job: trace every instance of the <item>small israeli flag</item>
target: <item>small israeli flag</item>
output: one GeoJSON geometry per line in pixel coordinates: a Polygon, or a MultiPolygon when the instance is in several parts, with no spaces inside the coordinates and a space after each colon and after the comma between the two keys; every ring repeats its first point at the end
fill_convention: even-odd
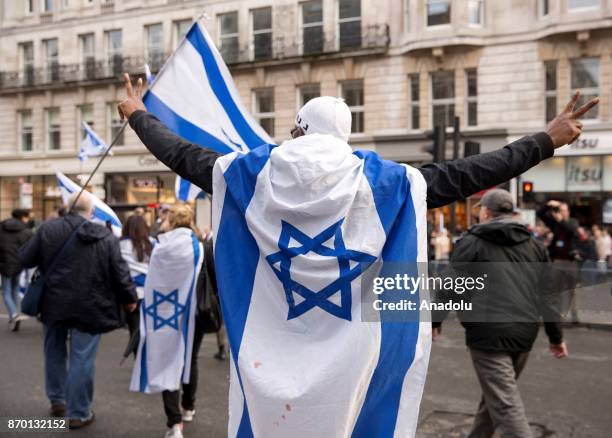
{"type": "Polygon", "coordinates": [[[154,82],[155,78],[155,77],[151,72],[150,67],[148,63],[145,63],[144,66],[145,78],[148,85],[150,85],[154,82]]]}
{"type": "MultiPolygon", "coordinates": [[[[95,209],[94,210],[92,221],[106,226],[106,222],[110,222],[114,235],[121,237],[122,225],[119,219],[113,210],[96,196],[90,193],[93,200],[95,209]]],[[[62,199],[64,204],[67,205],[71,196],[81,190],[81,187],[61,172],[57,171],[56,176],[61,193],[62,199]]]]}
{"type": "MultiPolygon", "coordinates": [[[[194,143],[224,153],[235,151],[245,151],[273,142],[270,137],[247,112],[240,98],[229,71],[210,37],[202,25],[195,22],[178,47],[157,75],[143,99],[147,109],[177,134],[194,143]]],[[[176,191],[177,199],[182,201],[193,200],[200,194],[201,190],[186,180],[177,176],[176,191]]]]}
{"type": "Polygon", "coordinates": [[[203,257],[202,246],[192,229],[181,227],[160,235],[158,244],[154,247],[150,260],[149,268],[144,287],[144,298],[141,303],[140,334],[140,341],[129,390],[147,393],[157,393],[166,390],[173,391],[180,388],[180,383],[189,383],[191,359],[195,326],[196,296],[195,288],[203,257]]]}
{"type": "MultiPolygon", "coordinates": [[[[94,157],[102,155],[108,148],[107,144],[97,135],[86,122],[82,122],[82,127],[85,133],[85,135],[81,142],[79,154],[79,159],[82,161],[86,161],[90,157],[94,157]]],[[[113,153],[109,152],[111,154],[113,153]]]]}

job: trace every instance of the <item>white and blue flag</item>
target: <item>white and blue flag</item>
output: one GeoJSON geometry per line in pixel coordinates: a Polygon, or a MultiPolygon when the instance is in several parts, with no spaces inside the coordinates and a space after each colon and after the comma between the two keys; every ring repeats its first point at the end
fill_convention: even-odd
{"type": "MultiPolygon", "coordinates": [[[[195,22],[173,54],[165,64],[153,81],[143,99],[148,111],[152,113],[174,132],[191,142],[224,153],[240,150],[244,151],[273,142],[269,136],[248,113],[241,101],[228,69],[210,37],[202,25],[195,22]]],[[[193,200],[201,194],[201,189],[184,179],[177,177],[176,190],[177,199],[181,201],[193,200]]]]}
{"type": "Polygon", "coordinates": [[[83,122],[82,125],[85,135],[81,143],[79,153],[79,159],[82,161],[86,161],[90,157],[96,157],[102,155],[108,148],[107,144],[96,134],[86,122],[83,122]]]}
{"type": "MultiPolygon", "coordinates": [[[[228,437],[411,437],[415,434],[421,397],[425,381],[431,341],[431,325],[427,310],[413,312],[410,322],[362,322],[361,275],[373,262],[392,263],[427,263],[426,214],[426,184],[418,169],[383,160],[373,152],[355,152],[343,141],[329,135],[311,134],[275,146],[267,144],[248,153],[238,152],[219,157],[214,167],[213,226],[215,241],[215,261],[220,298],[231,349],[231,372],[228,437]]],[[[427,291],[416,291],[422,299],[427,291]]]]}
{"type": "MultiPolygon", "coordinates": [[[[104,225],[109,221],[113,230],[113,234],[120,238],[121,235],[122,225],[119,219],[113,210],[101,200],[94,195],[90,193],[91,198],[93,199],[94,207],[94,211],[92,221],[104,225]]],[[[64,205],[68,206],[69,200],[72,195],[80,191],[81,187],[61,172],[57,171],[56,176],[64,205]]]]}
{"type": "Polygon", "coordinates": [[[194,232],[188,228],[178,228],[159,235],[159,243],[154,247],[150,260],[149,268],[144,287],[144,298],[141,302],[140,315],[140,341],[131,380],[130,390],[146,393],[157,393],[165,390],[174,391],[180,388],[181,382],[189,384],[191,358],[195,325],[196,297],[195,289],[203,258],[202,246],[194,232]]]}
{"type": "Polygon", "coordinates": [[[150,69],[150,67],[148,63],[145,63],[144,66],[144,70],[146,82],[149,86],[150,85],[154,82],[155,78],[155,75],[153,75],[150,69]]]}

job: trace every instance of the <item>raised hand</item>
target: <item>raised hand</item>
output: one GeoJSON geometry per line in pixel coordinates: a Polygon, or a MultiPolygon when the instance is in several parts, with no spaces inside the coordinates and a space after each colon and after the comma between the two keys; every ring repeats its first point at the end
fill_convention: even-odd
{"type": "Polygon", "coordinates": [[[580,96],[580,92],[578,90],[563,111],[563,112],[553,119],[547,126],[546,132],[551,138],[555,148],[557,148],[572,143],[581,135],[583,126],[579,119],[592,108],[599,103],[599,98],[593,99],[579,108],[575,109],[576,104],[580,96]]]}
{"type": "Polygon", "coordinates": [[[128,119],[132,113],[138,110],[147,111],[142,99],[143,80],[140,77],[136,83],[136,88],[133,87],[131,81],[129,74],[125,72],[124,76],[124,80],[127,98],[118,105],[118,110],[121,120],[128,119]]]}

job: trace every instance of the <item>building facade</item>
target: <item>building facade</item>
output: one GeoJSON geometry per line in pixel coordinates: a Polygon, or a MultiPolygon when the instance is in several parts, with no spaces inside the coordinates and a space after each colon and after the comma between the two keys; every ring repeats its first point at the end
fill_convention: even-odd
{"type": "MultiPolygon", "coordinates": [[[[123,95],[120,73],[142,74],[145,61],[156,71],[180,41],[193,19],[199,15],[230,67],[241,96],[263,127],[280,142],[289,137],[297,109],[308,99],[320,95],[343,96],[353,113],[353,132],[350,142],[356,148],[374,149],[386,158],[416,164],[432,159],[423,147],[431,143],[426,134],[436,125],[451,127],[458,116],[463,137],[480,143],[482,152],[498,148],[517,137],[543,129],[576,89],[582,90],[585,99],[599,94],[602,103],[586,117],[583,141],[568,148],[564,155],[527,174],[538,197],[564,197],[579,206],[587,205],[591,215],[600,215],[612,189],[612,161],[607,156],[611,149],[612,100],[612,0],[208,0],[3,0],[0,21],[0,195],[0,213],[2,217],[25,200],[31,186],[33,207],[39,216],[46,216],[58,202],[54,179],[55,169],[75,177],[89,173],[96,159],[81,164],[76,157],[82,134],[81,121],[89,123],[107,142],[119,134],[121,125],[115,107],[123,95]]],[[[118,210],[173,200],[173,176],[141,144],[128,128],[92,183],[92,189],[118,210]]],[[[467,221],[465,204],[458,211],[461,222],[467,221]]],[[[448,142],[447,158],[451,158],[452,143],[448,142]]]]}

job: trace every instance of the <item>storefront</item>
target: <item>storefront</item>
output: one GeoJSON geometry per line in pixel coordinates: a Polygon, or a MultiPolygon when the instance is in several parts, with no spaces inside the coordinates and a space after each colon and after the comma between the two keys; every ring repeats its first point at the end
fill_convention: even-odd
{"type": "Polygon", "coordinates": [[[533,183],[534,200],[536,205],[541,205],[551,199],[556,199],[567,202],[570,206],[572,215],[583,225],[600,224],[612,224],[612,135],[607,131],[596,132],[592,131],[585,133],[577,142],[557,150],[554,158],[545,161],[524,174],[521,179],[533,183]]]}

